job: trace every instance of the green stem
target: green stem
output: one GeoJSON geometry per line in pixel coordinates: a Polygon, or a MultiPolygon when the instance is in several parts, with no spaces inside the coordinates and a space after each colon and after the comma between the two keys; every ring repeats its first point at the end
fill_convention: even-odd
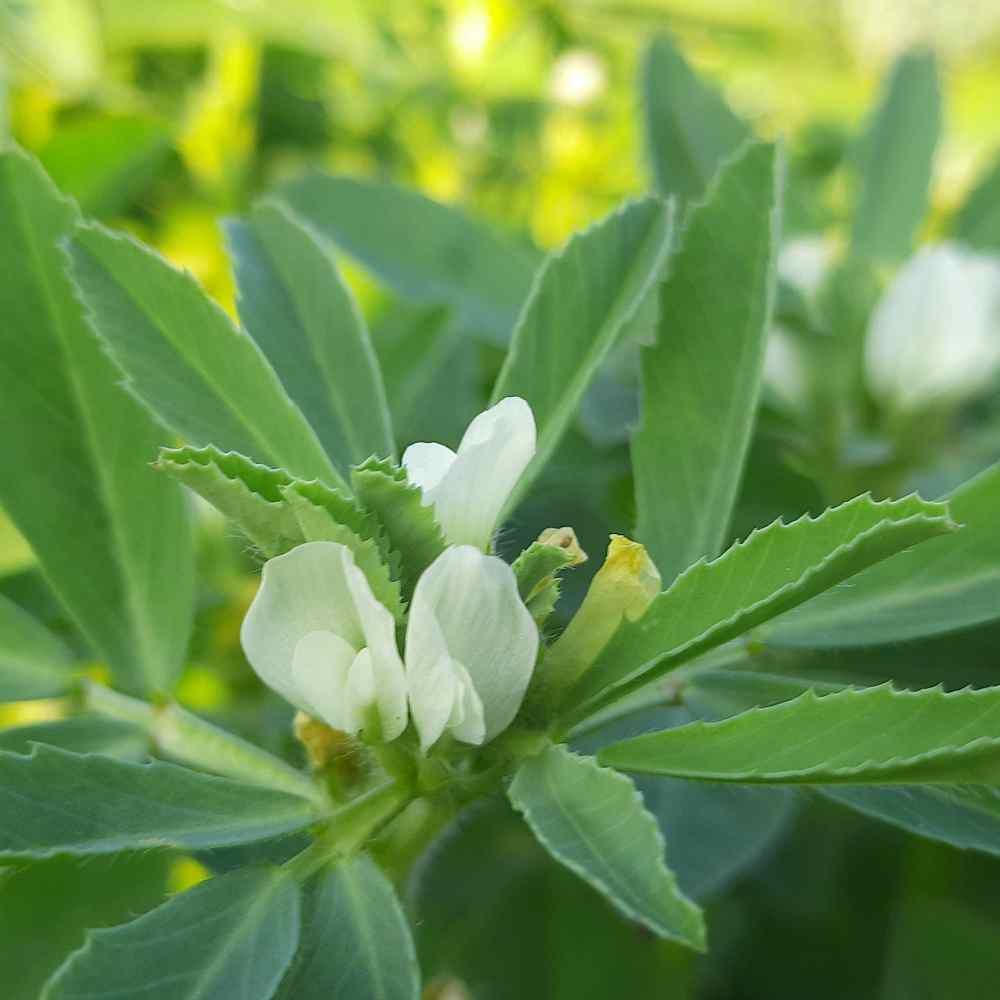
{"type": "Polygon", "coordinates": [[[287,868],[297,879],[304,880],[325,865],[359,850],[376,833],[399,814],[415,798],[411,784],[398,781],[391,781],[372,789],[338,810],[329,817],[325,829],[307,849],[288,862],[287,868]]]}
{"type": "Polygon", "coordinates": [[[82,707],[109,717],[134,724],[145,731],[156,751],[168,757],[215,773],[299,795],[323,807],[329,806],[323,790],[307,776],[261,748],[194,715],[173,702],[155,706],[86,680],[82,685],[82,707]]]}

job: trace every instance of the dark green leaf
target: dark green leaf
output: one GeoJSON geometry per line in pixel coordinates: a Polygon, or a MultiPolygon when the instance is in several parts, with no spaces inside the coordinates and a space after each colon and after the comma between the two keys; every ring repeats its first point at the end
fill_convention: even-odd
{"type": "Polygon", "coordinates": [[[60,854],[97,854],[171,846],[197,848],[238,844],[273,837],[305,827],[317,818],[316,805],[299,796],[203,774],[167,763],[132,764],[101,755],[80,755],[38,744],[28,757],[0,751],[0,859],[34,859],[60,854]]]}
{"type": "Polygon", "coordinates": [[[101,753],[129,760],[139,760],[149,753],[149,738],[139,726],[117,720],[91,715],[83,715],[55,721],[37,723],[0,730],[0,750],[20,754],[30,754],[33,743],[42,743],[78,754],[101,753]]]}
{"type": "Polygon", "coordinates": [[[122,686],[147,691],[170,687],[186,649],[192,607],[193,557],[187,511],[180,490],[145,467],[154,457],[162,435],[139,406],[116,386],[118,375],[81,318],[80,308],[65,277],[59,243],[72,231],[78,215],[71,203],[61,198],[35,163],[18,150],[0,153],[0,217],[5,235],[0,243],[0,418],[4,472],[0,479],[0,502],[35,551],[46,578],[100,656],[106,659],[122,686]]]}
{"type": "Polygon", "coordinates": [[[280,204],[266,201],[254,209],[247,222],[230,221],[227,229],[238,285],[238,304],[241,321],[271,363],[289,395],[306,416],[339,472],[346,477],[349,467],[374,455],[394,457],[394,441],[382,378],[363,317],[341,277],[331,250],[280,204]]]}
{"type": "Polygon", "coordinates": [[[774,145],[754,145],[726,165],[704,204],[691,209],[680,250],[672,257],[669,276],[661,289],[660,319],[656,344],[641,351],[642,392],[641,421],[632,439],[639,537],[649,550],[664,580],[671,580],[701,557],[715,558],[726,541],[757,408],[764,354],[774,295],[774,264],[780,232],[781,160],[774,145]]]}
{"type": "Polygon", "coordinates": [[[340,482],[318,439],[253,340],[235,327],[225,312],[202,291],[190,274],[176,270],[153,251],[130,238],[94,225],[78,225],[69,246],[72,273],[94,329],[125,376],[125,387],[168,428],[196,445],[214,444],[222,450],[239,452],[305,479],[320,478],[335,485],[340,482]]]}
{"type": "Polygon", "coordinates": [[[509,789],[508,797],[552,856],[603,894],[624,915],[639,922],[661,937],[673,939],[702,951],[705,946],[705,930],[701,910],[679,891],[675,878],[663,860],[664,842],[655,820],[643,806],[642,798],[629,778],[599,767],[592,758],[578,756],[559,746],[552,746],[521,764],[509,789]]]}
{"type": "Polygon", "coordinates": [[[102,1000],[133,1000],[142,995],[162,1000],[270,1000],[295,951],[299,936],[299,892],[295,880],[281,869],[260,867],[242,870],[203,882],[126,925],[90,932],[83,947],[72,954],[48,982],[41,1000],[81,1000],[98,997],[102,1000]]]}

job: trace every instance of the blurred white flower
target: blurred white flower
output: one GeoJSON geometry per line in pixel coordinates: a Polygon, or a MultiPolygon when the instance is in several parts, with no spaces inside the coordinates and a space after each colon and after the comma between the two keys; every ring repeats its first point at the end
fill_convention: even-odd
{"type": "Polygon", "coordinates": [[[363,572],[355,565],[351,550],[334,542],[310,542],[268,561],[263,568],[261,585],[241,628],[241,643],[251,666],[264,682],[298,708],[339,730],[356,735],[377,721],[374,737],[389,741],[399,736],[407,725],[406,688],[403,665],[397,649],[393,616],[375,597],[363,572]]]}
{"type": "Polygon", "coordinates": [[[406,675],[412,714],[424,750],[433,745],[446,730],[463,743],[478,744],[491,740],[510,724],[517,712],[533,672],[539,644],[538,629],[520,597],[512,568],[499,558],[488,556],[471,546],[465,545],[447,549],[419,578],[410,607],[405,650],[406,675]]]}
{"type": "Polygon", "coordinates": [[[469,544],[483,550],[487,547],[503,507],[535,452],[536,436],[534,417],[528,404],[520,397],[508,397],[477,416],[469,425],[456,452],[438,443],[416,443],[407,448],[402,460],[410,481],[422,488],[425,505],[433,505],[436,517],[448,542],[455,545],[469,544]]]}
{"type": "Polygon", "coordinates": [[[872,314],[865,345],[865,366],[868,381],[875,395],[897,410],[909,410],[966,397],[988,384],[1000,362],[1000,261],[950,243],[921,248],[899,271],[872,314]]]}
{"type": "Polygon", "coordinates": [[[549,91],[553,100],[566,105],[580,107],[592,102],[604,91],[606,84],[606,75],[603,63],[595,53],[584,49],[574,49],[566,52],[557,59],[553,65],[549,85],[549,91]]]}
{"type": "MultiPolygon", "coordinates": [[[[806,405],[809,374],[808,366],[796,337],[778,324],[773,324],[769,334],[764,361],[763,379],[778,401],[787,409],[800,410],[806,405]]],[[[781,249],[777,263],[778,276],[791,285],[808,301],[815,300],[833,260],[834,246],[827,240],[818,236],[807,236],[788,241],[781,249]]]]}

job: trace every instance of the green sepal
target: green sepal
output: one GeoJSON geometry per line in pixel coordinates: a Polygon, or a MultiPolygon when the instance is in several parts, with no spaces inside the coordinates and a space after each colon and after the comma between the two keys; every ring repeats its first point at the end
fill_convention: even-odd
{"type": "Polygon", "coordinates": [[[554,609],[560,593],[560,584],[557,574],[578,561],[576,553],[560,546],[539,542],[534,542],[518,556],[512,565],[521,597],[538,626],[542,627],[554,609]]]}
{"type": "Polygon", "coordinates": [[[421,489],[409,482],[404,469],[389,461],[372,458],[352,470],[351,481],[357,497],[362,506],[376,516],[387,537],[391,550],[398,555],[399,578],[402,588],[403,600],[409,600],[420,574],[444,551],[446,543],[431,507],[424,505],[421,489]]]}

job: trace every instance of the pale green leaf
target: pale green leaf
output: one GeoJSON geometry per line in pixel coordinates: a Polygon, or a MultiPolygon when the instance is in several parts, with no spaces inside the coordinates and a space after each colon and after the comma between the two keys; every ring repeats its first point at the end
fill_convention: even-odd
{"type": "Polygon", "coordinates": [[[65,692],[73,681],[72,660],[70,652],[63,642],[28,613],[0,594],[0,701],[13,701],[54,696],[65,692]]]}
{"type": "Polygon", "coordinates": [[[30,859],[62,854],[98,854],[172,846],[193,849],[242,844],[277,836],[305,827],[317,819],[316,805],[299,796],[200,773],[162,762],[132,764],[101,755],[80,755],[38,744],[29,756],[0,752],[0,859],[30,859]]]}
{"type": "Polygon", "coordinates": [[[662,273],[670,245],[672,212],[668,205],[655,197],[630,202],[603,220],[571,238],[565,246],[550,256],[539,272],[516,329],[509,352],[493,389],[492,402],[511,396],[521,396],[531,405],[538,428],[537,451],[508,505],[512,510],[550,457],[577,410],[580,400],[605,359],[626,333],[641,339],[650,331],[636,329],[636,315],[655,319],[655,310],[641,309],[662,273]]]}
{"type": "Polygon", "coordinates": [[[351,481],[359,502],[377,517],[386,535],[391,551],[399,561],[399,575],[404,599],[408,600],[420,575],[444,550],[445,542],[431,506],[424,506],[422,491],[408,481],[404,470],[388,462],[370,461],[352,471],[351,481]]]}
{"type": "Polygon", "coordinates": [[[578,756],[559,746],[552,746],[521,764],[509,788],[508,797],[552,856],[602,893],[625,916],[639,922],[661,937],[670,938],[699,950],[705,949],[705,930],[701,910],[678,890],[675,878],[664,862],[664,840],[653,816],[644,808],[641,796],[628,778],[597,766],[593,758],[578,756]]]}
{"type": "Polygon", "coordinates": [[[757,708],[718,722],[697,722],[668,731],[645,735],[615,744],[598,754],[602,763],[628,770],[707,780],[756,783],[855,784],[987,783],[1000,781],[1000,739],[996,721],[1000,716],[1000,688],[970,689],[947,693],[938,688],[904,692],[883,685],[865,689],[851,688],[821,696],[810,690],[790,701],[764,708],[757,708]]]}
{"type": "Polygon", "coordinates": [[[952,232],[954,236],[978,250],[995,253],[1000,251],[1000,155],[996,155],[994,161],[982,175],[961,206],[953,222],[952,232]]]}
{"type": "Polygon", "coordinates": [[[725,166],[704,203],[691,209],[679,251],[672,257],[669,275],[661,289],[661,309],[656,345],[641,350],[642,403],[640,423],[632,438],[638,533],[665,580],[671,580],[701,557],[714,558],[724,546],[752,432],[774,296],[774,265],[780,231],[781,159],[774,145],[753,145],[725,166]]]}
{"type": "Polygon", "coordinates": [[[126,925],[89,932],[85,944],[58,969],[42,993],[42,1000],[132,1000],[144,996],[165,1000],[270,1000],[291,960],[300,936],[299,889],[291,875],[277,868],[261,867],[240,870],[203,882],[126,925]]]}
{"type": "Polygon", "coordinates": [[[139,760],[149,754],[149,740],[142,728],[130,723],[93,715],[81,715],[64,719],[37,723],[0,730],[0,750],[21,754],[30,754],[33,744],[41,743],[78,754],[100,753],[129,760],[139,760]]]}
{"type": "Polygon", "coordinates": [[[170,475],[201,496],[238,527],[265,556],[278,555],[305,540],[293,511],[285,501],[281,489],[294,481],[287,473],[258,464],[235,452],[224,453],[210,445],[202,448],[186,447],[161,449],[154,468],[170,475]]]}
{"type": "Polygon", "coordinates": [[[346,859],[321,872],[304,889],[302,941],[296,959],[277,997],[283,1000],[420,1000],[420,980],[416,954],[409,926],[390,882],[366,854],[346,859]]]}
{"type": "Polygon", "coordinates": [[[239,312],[243,325],[272,364],[288,393],[307,418],[341,475],[346,475],[350,466],[375,455],[394,457],[394,443],[384,385],[366,325],[353,296],[340,275],[331,249],[277,202],[265,202],[255,207],[247,222],[232,220],[226,226],[237,279],[239,312]]]}
{"type": "Polygon", "coordinates": [[[180,489],[147,468],[163,438],[141,407],[117,387],[118,375],[82,319],[80,308],[64,275],[60,243],[72,230],[78,214],[71,203],[62,199],[36,164],[21,151],[0,153],[0,217],[4,234],[0,244],[0,424],[3,428],[0,451],[6,472],[0,478],[0,502],[35,552],[47,580],[99,656],[106,660],[122,686],[145,691],[169,688],[180,666],[188,640],[193,599],[193,555],[188,516],[180,489]]]}
{"type": "Polygon", "coordinates": [[[586,715],[653,680],[681,662],[733,638],[802,603],[873,564],[922,541],[957,530],[944,504],[923,501],[915,495],[896,501],[875,501],[865,494],[830,510],[816,518],[805,516],[786,526],[779,521],[752,534],[714,561],[696,563],[655,599],[645,614],[635,622],[624,621],[597,660],[570,694],[570,705],[586,715]]]}
{"type": "Polygon", "coordinates": [[[927,50],[913,50],[900,57],[886,82],[878,105],[861,140],[858,161],[860,190],[854,214],[852,252],[864,257],[893,261],[904,257],[912,250],[915,234],[926,216],[934,156],[941,130],[942,118],[940,83],[934,54],[927,50]]]}
{"type": "Polygon", "coordinates": [[[750,136],[749,126],[731,110],[721,93],[694,72],[670,38],[662,36],[653,41],[647,53],[642,72],[642,82],[647,150],[658,189],[665,195],[675,195],[684,201],[698,200],[705,194],[723,161],[736,151],[750,136]]]}
{"type": "Polygon", "coordinates": [[[947,499],[952,518],[963,527],[956,535],[936,539],[875,566],[776,623],[767,638],[772,642],[816,646],[855,646],[894,642],[954,631],[1000,618],[1000,533],[997,529],[997,516],[1000,509],[1000,463],[959,487],[947,499]]]}
{"type": "Polygon", "coordinates": [[[311,175],[282,186],[277,196],[319,232],[362,263],[398,293],[418,303],[451,306],[461,326],[498,344],[507,343],[540,257],[534,249],[514,242],[486,225],[469,218],[458,210],[432,201],[418,193],[375,180],[311,175]]]}
{"type": "Polygon", "coordinates": [[[195,445],[214,444],[222,450],[238,452],[306,479],[318,478],[336,485],[341,483],[313,430],[286,392],[260,349],[201,289],[190,274],[175,269],[153,251],[130,238],[95,225],[79,225],[68,245],[73,276],[93,327],[125,377],[124,386],[168,428],[195,445]]]}

